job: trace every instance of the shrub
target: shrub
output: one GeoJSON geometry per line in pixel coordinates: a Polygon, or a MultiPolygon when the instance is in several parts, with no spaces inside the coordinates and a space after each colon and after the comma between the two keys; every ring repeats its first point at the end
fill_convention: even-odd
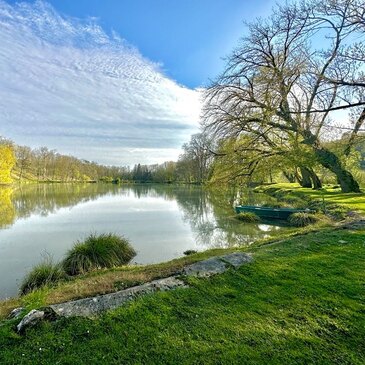
{"type": "Polygon", "coordinates": [[[183,252],[183,254],[187,256],[197,253],[197,251],[192,249],[190,249],[183,252]]]}
{"type": "Polygon", "coordinates": [[[252,223],[260,221],[260,219],[255,213],[249,212],[242,212],[238,214],[237,214],[236,218],[241,221],[245,222],[252,223]]]}
{"type": "Polygon", "coordinates": [[[62,280],[66,279],[66,275],[61,265],[53,263],[53,260],[49,256],[44,259],[44,261],[36,265],[26,276],[23,280],[20,286],[20,293],[23,295],[35,290],[41,287],[48,285],[53,285],[58,282],[62,280]]]}
{"type": "Polygon", "coordinates": [[[68,252],[63,262],[63,267],[66,273],[70,275],[76,275],[88,272],[97,269],[119,266],[129,263],[136,253],[127,239],[113,234],[104,234],[98,235],[90,234],[84,242],[76,242],[74,246],[68,252]]]}
{"type": "Polygon", "coordinates": [[[297,212],[299,213],[294,213],[289,216],[288,220],[291,225],[298,227],[303,227],[316,223],[320,220],[317,216],[311,213],[301,212],[297,212]]]}

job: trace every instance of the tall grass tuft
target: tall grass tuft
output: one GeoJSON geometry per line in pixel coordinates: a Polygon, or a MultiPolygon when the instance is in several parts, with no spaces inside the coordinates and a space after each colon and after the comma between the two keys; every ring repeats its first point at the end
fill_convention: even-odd
{"type": "Polygon", "coordinates": [[[61,265],[53,262],[52,258],[50,256],[46,256],[42,262],[33,267],[31,271],[26,275],[22,282],[20,286],[20,293],[23,295],[42,287],[48,285],[53,285],[60,281],[64,280],[67,277],[61,265]]]}
{"type": "Polygon", "coordinates": [[[251,212],[242,212],[238,214],[237,213],[236,218],[239,220],[244,222],[251,223],[259,222],[260,220],[260,219],[255,213],[251,212]]]}
{"type": "Polygon", "coordinates": [[[132,258],[137,254],[127,239],[111,233],[97,235],[93,234],[89,235],[83,242],[76,242],[74,246],[68,252],[65,259],[63,261],[63,267],[66,273],[72,276],[82,274],[94,270],[104,268],[109,268],[126,264],[130,262],[132,258]]]}
{"type": "Polygon", "coordinates": [[[192,255],[197,253],[197,251],[192,249],[189,249],[183,252],[183,254],[187,256],[192,255]]]}
{"type": "Polygon", "coordinates": [[[320,221],[319,217],[313,214],[304,212],[297,212],[299,213],[294,213],[289,216],[288,220],[291,225],[298,227],[303,227],[316,223],[320,221]]]}

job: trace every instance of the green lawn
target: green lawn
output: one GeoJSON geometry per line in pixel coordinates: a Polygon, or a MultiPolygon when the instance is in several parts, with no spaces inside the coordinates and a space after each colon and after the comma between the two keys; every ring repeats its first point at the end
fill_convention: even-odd
{"type": "Polygon", "coordinates": [[[254,253],[256,259],[253,263],[209,279],[188,279],[191,287],[141,298],[125,307],[108,313],[95,320],[75,318],[43,323],[21,337],[13,332],[12,327],[15,323],[4,322],[0,326],[0,364],[196,364],[365,364],[365,231],[332,230],[328,229],[268,245],[252,247],[248,250],[254,253]]]}
{"type": "Polygon", "coordinates": [[[328,185],[321,190],[315,190],[307,188],[302,188],[299,184],[295,183],[279,183],[260,187],[257,189],[267,192],[274,191],[279,192],[288,196],[297,196],[314,200],[323,201],[328,204],[337,204],[342,206],[348,210],[355,210],[365,214],[365,193],[342,193],[339,187],[334,188],[328,185]]]}

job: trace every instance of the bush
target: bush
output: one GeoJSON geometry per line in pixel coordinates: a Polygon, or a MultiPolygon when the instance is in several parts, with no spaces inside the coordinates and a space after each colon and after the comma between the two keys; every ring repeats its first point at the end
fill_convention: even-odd
{"type": "Polygon", "coordinates": [[[317,216],[311,213],[301,212],[297,212],[299,213],[294,213],[289,216],[288,220],[291,225],[298,227],[303,227],[316,223],[320,220],[317,216]]]}
{"type": "Polygon", "coordinates": [[[241,221],[245,222],[252,223],[260,221],[260,219],[255,213],[249,212],[242,212],[238,214],[237,214],[236,218],[241,221]]]}
{"type": "Polygon", "coordinates": [[[63,262],[63,267],[66,273],[70,275],[76,275],[85,273],[97,269],[119,266],[129,263],[136,253],[127,239],[113,234],[106,234],[96,235],[92,234],[83,242],[76,242],[73,248],[69,250],[63,262]]]}
{"type": "Polygon", "coordinates": [[[36,265],[26,276],[23,280],[20,286],[20,293],[23,295],[42,287],[48,285],[53,285],[58,282],[62,280],[66,279],[66,275],[61,265],[59,264],[54,264],[52,258],[46,257],[43,262],[36,265]]]}

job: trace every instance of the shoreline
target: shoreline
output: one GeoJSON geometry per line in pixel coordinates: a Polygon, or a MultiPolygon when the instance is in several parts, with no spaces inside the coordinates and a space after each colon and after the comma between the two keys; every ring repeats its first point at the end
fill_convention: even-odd
{"type": "MultiPolygon", "coordinates": [[[[0,319],[5,318],[11,310],[18,306],[24,306],[31,309],[36,308],[34,301],[39,308],[39,304],[46,305],[55,304],[66,301],[80,299],[87,297],[106,294],[154,280],[169,276],[180,269],[185,265],[191,264],[224,253],[230,253],[236,251],[245,252],[255,246],[255,248],[269,244],[274,244],[283,240],[315,232],[324,232],[328,229],[340,229],[337,223],[322,223],[322,224],[299,228],[289,232],[279,233],[270,237],[257,240],[247,246],[222,249],[212,249],[199,252],[195,254],[174,259],[169,261],[156,264],[144,265],[130,265],[108,269],[95,271],[70,280],[62,282],[54,287],[45,287],[23,296],[13,297],[0,300],[0,319]]],[[[266,186],[259,186],[254,190],[270,195],[274,195],[280,192],[280,199],[285,201],[286,196],[296,195],[297,196],[310,195],[310,200],[318,194],[310,189],[302,189],[291,184],[273,184],[266,186]]],[[[359,218],[359,217],[346,218],[348,219],[342,224],[346,224],[359,218]]]]}

